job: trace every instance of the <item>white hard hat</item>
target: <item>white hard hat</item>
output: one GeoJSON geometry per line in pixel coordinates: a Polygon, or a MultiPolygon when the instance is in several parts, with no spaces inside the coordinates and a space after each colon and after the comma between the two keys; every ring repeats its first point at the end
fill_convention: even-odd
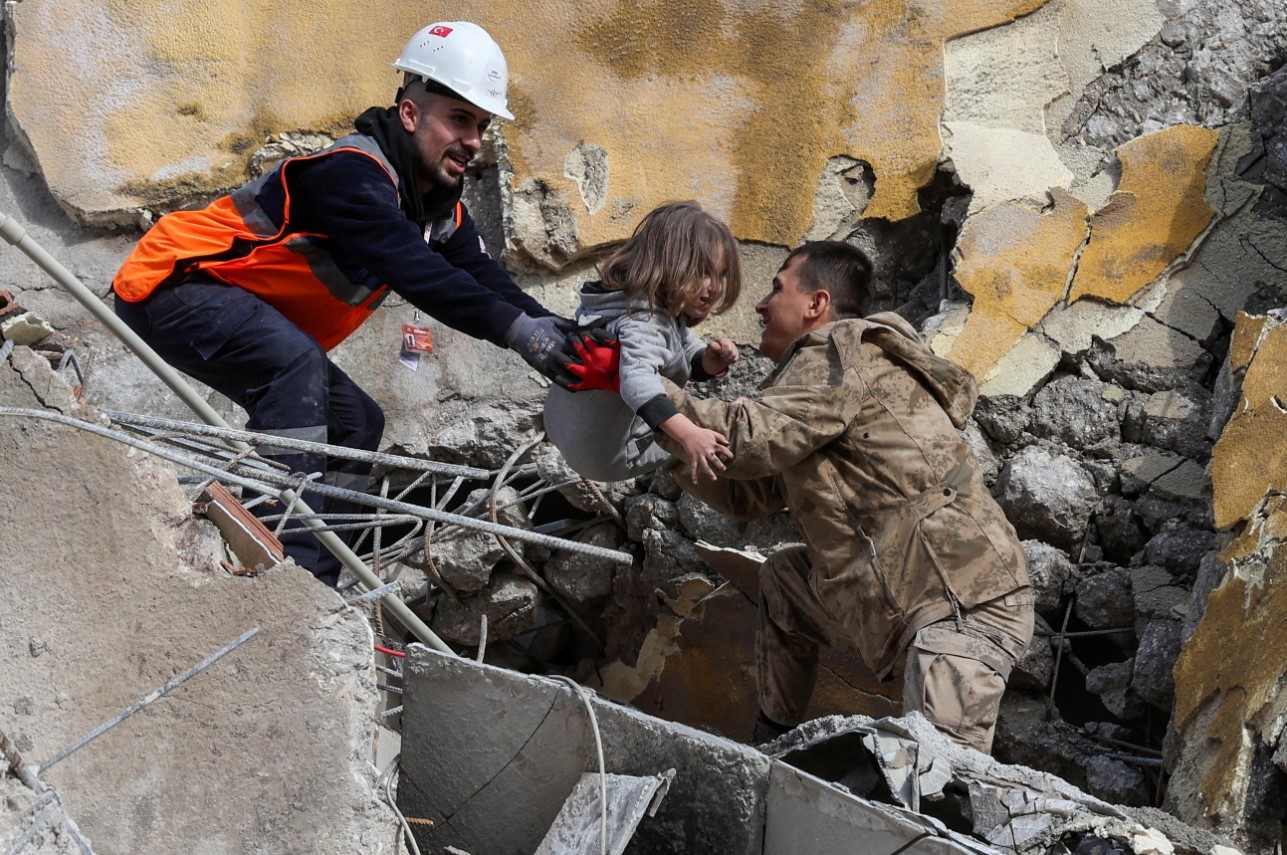
{"type": "Polygon", "coordinates": [[[515,118],[507,109],[507,93],[508,74],[507,63],[499,46],[481,26],[468,22],[442,22],[429,25],[415,33],[392,67],[438,83],[455,93],[463,100],[504,119],[515,118]]]}

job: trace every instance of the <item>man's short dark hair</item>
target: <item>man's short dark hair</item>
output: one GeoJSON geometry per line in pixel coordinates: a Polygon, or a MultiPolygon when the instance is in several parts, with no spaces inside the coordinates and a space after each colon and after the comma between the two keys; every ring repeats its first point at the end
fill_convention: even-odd
{"type": "Polygon", "coordinates": [[[825,289],[831,295],[833,316],[838,319],[860,317],[867,313],[872,295],[873,265],[867,254],[857,247],[841,241],[817,241],[804,244],[791,251],[783,265],[799,257],[798,268],[800,290],[810,293],[825,289]]]}
{"type": "Polygon", "coordinates": [[[404,73],[403,80],[403,85],[395,96],[395,104],[406,98],[410,98],[424,108],[426,95],[440,95],[449,97],[459,100],[467,100],[450,88],[438,82],[423,76],[411,73],[404,73]]]}

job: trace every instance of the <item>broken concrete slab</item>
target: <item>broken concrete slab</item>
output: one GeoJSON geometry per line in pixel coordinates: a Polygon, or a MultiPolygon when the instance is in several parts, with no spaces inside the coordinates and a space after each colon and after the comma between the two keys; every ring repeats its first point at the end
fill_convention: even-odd
{"type": "MultiPolygon", "coordinates": [[[[131,716],[46,771],[76,821],[100,852],[217,853],[265,848],[286,852],[391,851],[393,818],[377,801],[369,768],[376,696],[369,626],[352,609],[336,613],[337,597],[291,563],[253,579],[228,576],[218,565],[224,547],[210,524],[196,518],[169,465],[126,446],[61,425],[6,416],[0,444],[0,525],[7,604],[0,622],[0,680],[7,704],[0,714],[19,749],[36,763],[51,757],[253,627],[260,634],[140,713],[131,716]]],[[[48,363],[19,347],[24,365],[0,364],[0,405],[29,407],[51,404],[82,418],[96,419],[94,411],[79,407],[48,363]]]]}
{"type": "MultiPolygon", "coordinates": [[[[444,655],[413,644],[406,662],[406,708],[403,719],[403,781],[398,800],[405,814],[435,821],[433,828],[416,832],[423,845],[452,845],[473,852],[496,852],[502,844],[523,851],[536,846],[583,772],[597,771],[594,730],[576,691],[549,678],[532,677],[444,655]]],[[[760,853],[762,844],[762,816],[769,760],[757,750],[681,725],[669,724],[608,701],[590,697],[608,773],[649,776],[675,769],[673,784],[655,817],[644,821],[636,831],[634,852],[718,851],[728,853],[760,853]]]]}

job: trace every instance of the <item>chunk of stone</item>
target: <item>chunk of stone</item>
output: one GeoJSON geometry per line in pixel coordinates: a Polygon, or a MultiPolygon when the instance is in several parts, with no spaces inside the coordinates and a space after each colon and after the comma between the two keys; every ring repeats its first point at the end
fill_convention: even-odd
{"type": "Polygon", "coordinates": [[[679,513],[677,504],[653,493],[645,493],[627,500],[625,504],[625,518],[628,537],[634,541],[643,541],[644,532],[652,528],[673,528],[678,525],[679,513]]]}
{"type": "MultiPolygon", "coordinates": [[[[620,565],[609,559],[572,551],[559,551],[544,566],[542,574],[553,590],[570,601],[574,607],[601,606],[612,592],[613,578],[620,565]]],[[[625,541],[624,534],[615,523],[602,523],[588,528],[572,537],[578,542],[615,550],[619,549],[625,541]]]]}
{"type": "Polygon", "coordinates": [[[1166,390],[1148,396],[1141,409],[1140,442],[1155,447],[1172,451],[1199,461],[1203,461],[1210,457],[1211,444],[1207,434],[1210,406],[1210,395],[1198,400],[1197,392],[1182,393],[1175,390],[1166,390]]]}
{"type": "Polygon", "coordinates": [[[55,330],[48,322],[31,312],[24,312],[11,315],[0,321],[0,338],[6,341],[11,341],[18,345],[31,346],[54,334],[55,330]]]}
{"type": "Polygon", "coordinates": [[[1022,541],[1021,545],[1028,560],[1030,581],[1033,591],[1035,608],[1039,613],[1048,614],[1058,609],[1064,595],[1071,590],[1071,581],[1077,572],[1065,552],[1042,541],[1032,539],[1022,541]]]}
{"type": "MultiPolygon", "coordinates": [[[[444,582],[458,593],[470,594],[482,590],[487,584],[496,565],[508,556],[494,534],[464,527],[458,527],[432,538],[430,549],[434,564],[444,582]]],[[[528,530],[532,528],[516,490],[506,486],[497,492],[497,522],[502,525],[528,530]]],[[[490,490],[482,489],[470,492],[465,503],[466,508],[484,509],[488,507],[491,494],[490,490]]],[[[511,547],[521,551],[523,546],[520,542],[510,542],[511,547]]],[[[490,515],[483,511],[481,515],[490,520],[490,515]]]]}
{"type": "Polygon", "coordinates": [[[1105,441],[1119,440],[1121,435],[1117,404],[1107,394],[1110,386],[1100,381],[1065,374],[1050,381],[1034,396],[1029,431],[1039,437],[1058,440],[1075,449],[1085,449],[1105,441]]]}
{"type": "Polygon", "coordinates": [[[996,481],[1000,468],[997,458],[984,434],[975,421],[970,421],[960,432],[962,438],[974,453],[980,469],[985,484],[990,487],[996,481]]]}
{"type": "Polygon", "coordinates": [[[1190,580],[1196,577],[1202,556],[1213,549],[1217,537],[1214,532],[1196,527],[1178,519],[1168,519],[1163,524],[1161,530],[1150,539],[1145,548],[1144,560],[1151,564],[1162,566],[1179,576],[1190,580]]]}
{"type": "Polygon", "coordinates": [[[1004,445],[1013,444],[1023,433],[1031,421],[1031,414],[1021,397],[1014,395],[979,396],[973,416],[984,432],[995,441],[1004,445]]]}
{"type": "Polygon", "coordinates": [[[1099,696],[1105,707],[1120,720],[1128,721],[1140,718],[1146,713],[1146,707],[1143,701],[1131,688],[1134,660],[1130,659],[1123,662],[1110,663],[1093,669],[1086,675],[1085,684],[1087,691],[1099,696]]]}
{"type": "Polygon", "coordinates": [[[1047,690],[1054,670],[1054,656],[1051,646],[1046,637],[1034,636],[1022,657],[1016,661],[1007,685],[1011,688],[1039,692],[1047,690]]]}
{"type": "Polygon", "coordinates": [[[496,572],[486,589],[473,596],[456,599],[445,597],[441,599],[430,625],[434,632],[445,640],[467,646],[478,646],[481,636],[482,615],[487,617],[487,634],[489,642],[510,640],[536,626],[541,595],[536,585],[529,579],[510,571],[496,572]]]}
{"type": "Polygon", "coordinates": [[[1174,619],[1181,613],[1176,610],[1188,601],[1189,593],[1187,589],[1177,584],[1175,578],[1165,568],[1148,565],[1131,568],[1131,586],[1135,601],[1136,613],[1142,617],[1174,619]]]}
{"type": "Polygon", "coordinates": [[[745,542],[744,525],[715,510],[690,494],[684,493],[678,501],[678,519],[681,529],[694,540],[701,540],[721,547],[733,547],[745,542]]]}
{"type": "Polygon", "coordinates": [[[1181,477],[1169,483],[1158,484],[1136,502],[1136,511],[1150,532],[1158,533],[1169,520],[1180,519],[1200,528],[1210,529],[1214,528],[1210,498],[1201,493],[1205,480],[1204,468],[1191,461],[1186,461],[1185,471],[1178,473],[1181,477]],[[1197,486],[1199,491],[1191,492],[1189,486],[1197,486]],[[1179,483],[1182,477],[1189,483],[1179,483]]]}
{"type": "Polygon", "coordinates": [[[1135,618],[1134,601],[1131,589],[1129,571],[1125,568],[1108,565],[1101,567],[1098,571],[1084,575],[1076,582],[1075,590],[1076,596],[1074,615],[1090,629],[1113,629],[1131,627],[1135,618]]]}
{"type": "Polygon", "coordinates": [[[1135,659],[1136,663],[1132,686],[1138,695],[1150,704],[1162,711],[1170,712],[1175,689],[1173,670],[1181,649],[1182,624],[1177,620],[1151,620],[1145,627],[1141,636],[1135,659]]]}
{"type": "Polygon", "coordinates": [[[1152,793],[1140,768],[1111,757],[1097,756],[1089,759],[1086,765],[1087,788],[1101,798],[1116,804],[1135,806],[1148,805],[1152,804],[1152,793]]]}
{"type": "Polygon", "coordinates": [[[542,442],[534,456],[538,475],[550,485],[562,485],[558,491],[569,503],[580,510],[592,513],[622,513],[628,498],[641,492],[640,479],[629,479],[617,482],[598,482],[583,478],[571,468],[553,445],[542,442]]]}
{"type": "Polygon", "coordinates": [[[1121,564],[1128,564],[1134,555],[1144,547],[1148,540],[1148,533],[1135,513],[1133,503],[1120,496],[1107,496],[1094,521],[1099,540],[1105,559],[1121,564]]]}
{"type": "Polygon", "coordinates": [[[1034,446],[1023,450],[1007,462],[998,480],[1000,492],[998,500],[1021,537],[1038,539],[1066,549],[1073,549],[1080,545],[1091,515],[1099,505],[1099,497],[1093,481],[1083,468],[1070,459],[1034,446]]]}

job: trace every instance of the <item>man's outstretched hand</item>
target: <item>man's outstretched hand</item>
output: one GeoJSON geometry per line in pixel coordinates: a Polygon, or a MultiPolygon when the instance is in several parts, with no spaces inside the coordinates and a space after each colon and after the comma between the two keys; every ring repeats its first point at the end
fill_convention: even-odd
{"type": "Polygon", "coordinates": [[[572,360],[572,351],[568,336],[576,327],[575,321],[554,315],[534,318],[524,313],[519,315],[507,332],[505,338],[506,345],[517,353],[533,368],[547,378],[564,387],[577,380],[567,372],[566,367],[572,360]]]}
{"type": "Polygon", "coordinates": [[[506,335],[506,344],[542,375],[562,387],[573,391],[590,390],[619,390],[618,370],[620,355],[619,343],[603,330],[577,332],[576,321],[558,316],[532,317],[523,313],[512,324],[506,335]]]}

